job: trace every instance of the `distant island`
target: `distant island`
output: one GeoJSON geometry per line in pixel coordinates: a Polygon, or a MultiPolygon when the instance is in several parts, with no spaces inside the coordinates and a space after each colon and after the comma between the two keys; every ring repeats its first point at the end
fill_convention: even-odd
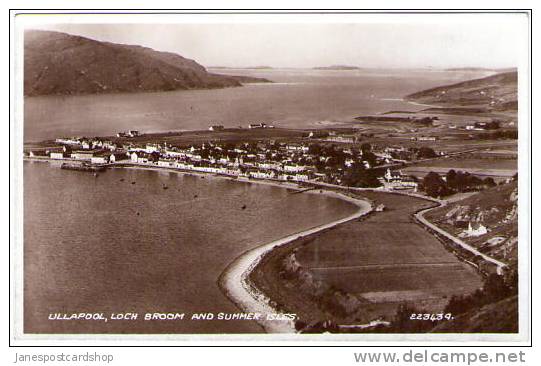
{"type": "Polygon", "coordinates": [[[512,67],[506,68],[493,68],[473,67],[457,67],[453,68],[446,68],[445,71],[463,71],[470,72],[468,71],[475,72],[484,72],[482,71],[491,72],[497,72],[501,73],[506,72],[510,72],[517,71],[517,69],[512,67]]]}
{"type": "Polygon", "coordinates": [[[494,71],[494,69],[479,67],[457,67],[453,68],[446,68],[445,71],[494,71]]]}
{"type": "Polygon", "coordinates": [[[271,82],[267,79],[245,76],[222,75],[209,72],[197,62],[174,53],[156,51],[142,46],[118,44],[93,40],[60,32],[32,30],[24,33],[24,96],[51,95],[90,94],[124,92],[139,92],[221,88],[242,86],[243,83],[260,82],[271,82]]]}
{"type": "Polygon", "coordinates": [[[273,67],[269,66],[268,66],[262,65],[264,66],[259,66],[245,67],[245,69],[273,69],[273,67]]]}
{"type": "Polygon", "coordinates": [[[262,69],[260,70],[274,69],[273,67],[269,66],[252,66],[244,67],[240,66],[236,67],[222,66],[210,66],[207,68],[212,69],[231,69],[235,70],[236,69],[252,69],[257,70],[262,69]]]}
{"type": "Polygon", "coordinates": [[[316,67],[312,68],[315,70],[360,70],[361,68],[356,66],[340,65],[334,65],[330,66],[316,67]]]}

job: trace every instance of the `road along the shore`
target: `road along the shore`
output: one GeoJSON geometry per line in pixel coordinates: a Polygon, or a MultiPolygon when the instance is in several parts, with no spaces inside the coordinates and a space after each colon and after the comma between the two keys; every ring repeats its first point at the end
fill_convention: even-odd
{"type": "MultiPolygon", "coordinates": [[[[493,264],[497,267],[497,273],[502,275],[505,268],[509,266],[506,264],[478,251],[477,249],[460,239],[424,218],[424,214],[425,214],[434,209],[447,205],[448,201],[410,192],[392,191],[388,191],[380,189],[351,187],[346,187],[346,189],[360,192],[364,191],[383,192],[391,194],[405,195],[422,199],[436,203],[438,206],[427,208],[415,213],[415,218],[423,225],[445,237],[463,249],[470,252],[474,255],[482,257],[486,261],[493,264]]],[[[331,188],[345,188],[337,185],[323,183],[319,183],[316,185],[331,188]]]]}
{"type": "MultiPolygon", "coordinates": [[[[447,201],[409,192],[390,191],[379,189],[369,188],[347,187],[318,182],[309,182],[313,186],[324,189],[320,191],[306,191],[305,194],[323,194],[339,198],[353,203],[359,206],[359,210],[354,214],[342,219],[301,232],[297,233],[250,250],[244,253],[231,263],[222,274],[218,281],[221,288],[228,297],[243,311],[263,314],[263,318],[258,322],[268,333],[290,333],[295,331],[293,320],[265,320],[266,314],[277,314],[281,313],[269,305],[273,302],[254,286],[249,280],[249,275],[263,257],[267,253],[275,247],[286,244],[304,236],[313,234],[367,214],[373,209],[369,202],[325,189],[335,189],[355,191],[360,192],[369,191],[410,196],[438,203],[437,207],[431,207],[417,212],[415,216],[419,222],[434,231],[446,237],[465,250],[482,257],[486,261],[496,265],[498,274],[502,274],[507,265],[480,252],[475,248],[425,219],[423,215],[433,209],[446,205],[447,201]]],[[[108,168],[131,168],[161,171],[169,171],[183,174],[209,176],[226,179],[230,179],[241,182],[271,185],[279,187],[300,190],[298,185],[290,183],[236,178],[204,172],[190,171],[152,165],[128,162],[119,162],[114,164],[107,164],[108,168]]],[[[34,160],[48,161],[52,160],[47,158],[34,160]]]]}
{"type": "Polygon", "coordinates": [[[482,257],[486,261],[491,263],[495,265],[497,269],[497,274],[502,274],[507,265],[485,254],[480,252],[475,248],[469,245],[463,241],[444,230],[433,224],[424,218],[424,214],[438,207],[433,207],[422,210],[416,213],[415,216],[419,222],[441,235],[447,238],[457,245],[465,250],[470,252],[474,255],[482,257]]]}
{"type": "Polygon", "coordinates": [[[263,315],[258,322],[264,329],[268,333],[295,333],[295,328],[293,319],[268,319],[269,314],[272,317],[280,312],[272,307],[271,300],[254,286],[249,279],[249,275],[265,255],[274,248],[291,242],[305,236],[313,234],[351,220],[356,219],[369,213],[372,209],[371,204],[364,200],[354,198],[338,193],[325,190],[321,192],[307,192],[304,194],[321,194],[342,199],[355,204],[360,208],[355,213],[347,217],[297,233],[288,236],[252,249],[244,253],[232,262],[221,275],[218,282],[220,287],[229,298],[243,311],[249,313],[259,313],[263,315]]]}

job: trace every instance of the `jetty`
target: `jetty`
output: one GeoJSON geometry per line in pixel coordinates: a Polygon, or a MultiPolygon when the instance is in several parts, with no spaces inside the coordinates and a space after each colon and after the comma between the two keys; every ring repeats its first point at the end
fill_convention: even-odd
{"type": "Polygon", "coordinates": [[[72,170],[90,172],[94,172],[94,173],[106,170],[104,166],[96,165],[91,165],[86,163],[72,162],[66,162],[61,165],[61,169],[72,170]]]}

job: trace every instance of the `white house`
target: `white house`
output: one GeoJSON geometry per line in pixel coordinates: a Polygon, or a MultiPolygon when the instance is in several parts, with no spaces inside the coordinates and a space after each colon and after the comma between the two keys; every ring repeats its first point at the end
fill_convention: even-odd
{"type": "Polygon", "coordinates": [[[298,173],[294,175],[294,180],[299,181],[308,181],[309,179],[309,175],[305,173],[298,173]]]}
{"type": "Polygon", "coordinates": [[[392,171],[388,168],[384,176],[384,179],[388,182],[401,181],[402,179],[402,173],[399,171],[392,171]]]}
{"type": "Polygon", "coordinates": [[[174,166],[177,168],[182,169],[190,170],[194,170],[194,165],[183,161],[177,161],[174,166]]]}
{"type": "Polygon", "coordinates": [[[307,152],[309,151],[309,147],[308,146],[300,145],[290,144],[286,146],[286,150],[290,151],[294,151],[307,152]]]}
{"type": "Polygon", "coordinates": [[[265,128],[268,126],[264,123],[260,123],[256,124],[249,124],[249,129],[265,128]]]}
{"type": "Polygon", "coordinates": [[[108,149],[112,151],[116,150],[117,147],[116,144],[115,144],[110,141],[107,141],[103,142],[103,148],[108,149]]]}
{"type": "Polygon", "coordinates": [[[398,190],[403,189],[412,189],[416,191],[418,187],[418,183],[412,178],[404,174],[400,171],[392,171],[388,168],[385,174],[380,180],[383,184],[385,188],[390,189],[398,190]]]}
{"type": "Polygon", "coordinates": [[[70,155],[72,159],[81,160],[91,160],[92,156],[93,158],[93,153],[89,152],[72,152],[71,155],[70,155]]]}
{"type": "Polygon", "coordinates": [[[51,152],[50,154],[50,158],[53,159],[63,159],[63,157],[64,157],[62,152],[51,152]]]}
{"type": "Polygon", "coordinates": [[[92,148],[102,148],[103,146],[103,142],[99,140],[93,140],[89,143],[92,145],[92,148]]]}
{"type": "Polygon", "coordinates": [[[305,170],[306,170],[306,166],[287,164],[289,165],[284,165],[284,169],[282,169],[286,172],[296,173],[297,172],[301,172],[305,170]]]}
{"type": "Polygon", "coordinates": [[[257,163],[257,166],[262,169],[266,169],[281,170],[281,168],[282,168],[280,164],[272,162],[259,162],[261,163],[257,163]]]}
{"type": "Polygon", "coordinates": [[[472,237],[476,237],[484,235],[488,232],[487,228],[483,225],[482,224],[474,225],[473,226],[471,222],[469,222],[468,228],[465,232],[466,236],[472,237]]]}
{"type": "Polygon", "coordinates": [[[94,164],[106,164],[108,161],[106,156],[96,156],[91,158],[91,163],[94,164]]]}
{"type": "Polygon", "coordinates": [[[251,178],[262,179],[271,179],[275,177],[275,173],[271,171],[270,172],[264,171],[252,171],[248,173],[251,178]]]}
{"type": "Polygon", "coordinates": [[[169,160],[164,160],[160,159],[158,162],[158,166],[165,167],[169,167],[173,166],[173,162],[169,160]]]}
{"type": "Polygon", "coordinates": [[[157,144],[147,144],[145,150],[145,152],[150,153],[148,154],[155,152],[159,152],[159,145],[157,144]]]}
{"type": "Polygon", "coordinates": [[[55,141],[58,143],[62,144],[73,145],[79,145],[80,141],[76,138],[57,138],[55,141]]]}
{"type": "Polygon", "coordinates": [[[187,154],[183,151],[180,151],[176,150],[166,149],[165,151],[165,155],[171,157],[185,157],[186,155],[187,154]]]}
{"type": "Polygon", "coordinates": [[[343,135],[341,136],[331,136],[327,138],[327,140],[332,142],[347,143],[354,143],[356,142],[356,138],[355,136],[351,136],[343,135]]]}

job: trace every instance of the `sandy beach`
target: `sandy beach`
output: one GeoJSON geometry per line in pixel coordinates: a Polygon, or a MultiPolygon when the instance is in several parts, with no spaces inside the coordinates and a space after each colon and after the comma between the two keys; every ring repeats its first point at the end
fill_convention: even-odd
{"type": "MultiPolygon", "coordinates": [[[[373,208],[369,202],[339,193],[327,190],[323,188],[303,192],[302,194],[314,194],[337,198],[357,205],[359,209],[353,214],[344,218],[300,232],[289,235],[285,237],[260,246],[247,251],[230,263],[222,273],[218,281],[219,286],[228,298],[245,313],[258,313],[262,315],[258,322],[267,333],[295,333],[294,321],[290,319],[270,319],[266,318],[281,313],[270,305],[271,300],[256,288],[249,279],[249,274],[257,265],[263,256],[274,248],[291,242],[305,236],[310,235],[360,217],[369,213],[373,208]]],[[[176,169],[136,164],[129,164],[118,167],[162,171],[168,171],[183,174],[202,176],[232,180],[244,183],[251,183],[274,186],[289,189],[302,190],[296,183],[276,182],[265,180],[252,180],[199,172],[185,171],[176,169]]]]}
{"type": "Polygon", "coordinates": [[[318,192],[310,191],[302,194],[322,194],[342,199],[355,204],[359,207],[358,211],[347,217],[297,233],[287,236],[283,238],[263,245],[250,250],[244,253],[231,263],[221,275],[219,281],[219,285],[224,292],[242,311],[263,314],[262,320],[257,321],[267,333],[291,333],[295,332],[294,321],[290,319],[280,320],[268,320],[266,315],[281,313],[270,305],[270,299],[258,290],[249,280],[249,274],[257,265],[261,259],[270,251],[277,246],[281,246],[305,236],[310,235],[360,217],[369,213],[372,209],[371,205],[366,201],[352,198],[348,196],[334,192],[326,191],[318,192]]]}
{"type": "MultiPolygon", "coordinates": [[[[265,255],[275,248],[289,243],[305,236],[311,235],[365,215],[373,209],[372,204],[368,201],[348,196],[331,190],[339,187],[329,184],[320,183],[315,189],[304,191],[300,194],[321,195],[337,198],[354,204],[359,208],[356,212],[346,217],[293,234],[246,251],[230,263],[226,267],[217,280],[221,291],[240,309],[246,313],[256,313],[261,315],[257,322],[266,333],[295,333],[295,322],[292,318],[269,319],[268,316],[275,316],[282,313],[274,307],[274,302],[256,287],[250,279],[250,275],[265,255]]],[[[306,188],[295,183],[241,178],[195,171],[190,171],[152,165],[122,162],[109,165],[110,168],[124,168],[156,171],[163,172],[171,172],[179,174],[223,179],[251,184],[267,185],[299,191],[306,188]]],[[[446,203],[440,200],[409,192],[386,192],[392,194],[410,196],[436,202],[441,205],[446,203]]],[[[432,208],[420,212],[416,215],[421,223],[434,229],[421,215],[432,208]]],[[[380,191],[376,189],[350,188],[355,191],[380,191]]],[[[470,247],[460,245],[466,249],[473,252],[470,247]]]]}

